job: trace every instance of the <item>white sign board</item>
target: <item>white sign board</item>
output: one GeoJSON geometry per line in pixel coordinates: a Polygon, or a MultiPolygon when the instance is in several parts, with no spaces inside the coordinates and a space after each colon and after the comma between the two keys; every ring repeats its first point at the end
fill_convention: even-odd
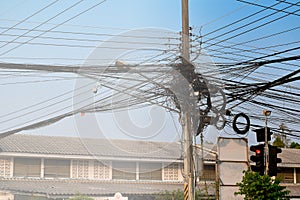
{"type": "Polygon", "coordinates": [[[118,193],[115,193],[114,197],[94,197],[95,200],[128,200],[128,197],[123,197],[121,193],[117,192],[118,193]]]}
{"type": "Polygon", "coordinates": [[[236,186],[224,186],[220,188],[220,196],[221,198],[219,199],[226,200],[243,200],[244,198],[244,196],[242,195],[234,195],[234,193],[238,191],[238,187],[236,186]]]}
{"type": "Polygon", "coordinates": [[[248,162],[248,147],[247,140],[244,138],[219,138],[218,142],[218,146],[219,160],[224,161],[237,161],[248,162]]]}
{"type": "Polygon", "coordinates": [[[219,163],[218,167],[220,180],[220,200],[237,199],[243,199],[243,196],[240,195],[235,197],[234,192],[238,191],[236,184],[242,180],[243,175],[243,171],[248,169],[248,146],[247,139],[243,138],[218,138],[218,147],[219,163]]]}
{"type": "Polygon", "coordinates": [[[242,181],[242,171],[247,170],[248,168],[248,164],[246,163],[241,163],[225,162],[221,162],[223,163],[219,165],[219,175],[221,183],[222,183],[225,185],[237,185],[235,184],[242,181]]]}

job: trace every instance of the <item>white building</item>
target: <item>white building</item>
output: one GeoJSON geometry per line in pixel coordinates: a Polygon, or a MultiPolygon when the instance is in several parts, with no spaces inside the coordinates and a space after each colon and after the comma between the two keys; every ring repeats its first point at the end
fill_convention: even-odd
{"type": "MultiPolygon", "coordinates": [[[[183,166],[182,145],[178,143],[120,140],[90,139],[84,139],[68,137],[24,135],[13,135],[0,140],[0,200],[55,199],[65,199],[78,193],[90,196],[96,200],[114,196],[115,193],[119,192],[130,199],[155,199],[156,194],[166,191],[183,190],[183,177],[182,172],[183,166]]],[[[281,156],[283,161],[280,165],[283,171],[277,175],[283,178],[283,184],[287,185],[293,197],[300,197],[300,150],[292,149],[283,149],[281,156]]],[[[207,196],[214,198],[216,193],[215,182],[216,178],[215,167],[216,160],[214,155],[206,153],[203,173],[197,186],[207,196]]]]}
{"type": "MultiPolygon", "coordinates": [[[[88,195],[94,197],[113,196],[117,191],[134,199],[133,197],[146,196],[150,199],[151,195],[166,191],[171,191],[183,189],[182,163],[181,148],[180,143],[153,142],[122,140],[88,139],[84,139],[67,137],[45,136],[21,135],[13,135],[0,140],[0,190],[2,190],[2,196],[1,200],[8,199],[25,199],[32,196],[48,197],[55,199],[66,198],[78,193],[88,195]]],[[[214,178],[214,172],[211,172],[211,178],[214,178]]],[[[215,193],[210,189],[210,196],[215,193]]],[[[214,165],[208,169],[214,170],[214,165]]]]}

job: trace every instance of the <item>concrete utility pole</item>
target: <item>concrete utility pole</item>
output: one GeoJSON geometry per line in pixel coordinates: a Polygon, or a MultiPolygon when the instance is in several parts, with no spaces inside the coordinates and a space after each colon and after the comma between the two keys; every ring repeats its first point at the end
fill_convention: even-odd
{"type": "MultiPolygon", "coordinates": [[[[184,177],[185,181],[184,190],[184,200],[195,200],[194,194],[195,195],[194,181],[195,179],[194,175],[193,156],[193,150],[192,129],[191,118],[192,118],[190,110],[192,106],[191,106],[189,101],[183,103],[182,112],[182,121],[183,119],[182,127],[184,138],[184,177]]],[[[189,21],[188,4],[188,0],[182,0],[182,64],[184,68],[187,68],[190,60],[189,35],[189,21]]],[[[190,90],[187,87],[186,90],[190,90]]],[[[187,99],[191,99],[189,96],[187,99]]]]}
{"type": "Polygon", "coordinates": [[[188,63],[190,60],[190,55],[189,32],[189,17],[188,4],[188,0],[182,0],[182,56],[188,63]]]}

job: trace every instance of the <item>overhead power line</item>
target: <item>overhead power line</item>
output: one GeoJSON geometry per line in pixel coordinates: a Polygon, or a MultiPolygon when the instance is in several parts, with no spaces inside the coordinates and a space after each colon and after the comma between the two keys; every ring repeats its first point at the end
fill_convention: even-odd
{"type": "MultiPolygon", "coordinates": [[[[126,35],[122,34],[102,33],[97,32],[97,33],[92,32],[88,32],[68,31],[53,30],[41,29],[35,29],[35,30],[31,32],[43,32],[59,34],[82,35],[80,36],[98,36],[103,37],[101,36],[113,37],[117,36],[121,38],[134,38],[153,39],[169,39],[180,40],[179,34],[174,32],[167,32],[167,34],[171,34],[178,35],[178,37],[172,36],[168,37],[162,36],[154,36],[147,34],[150,33],[146,30],[136,31],[137,33],[140,32],[145,33],[142,35],[126,35]]],[[[26,28],[20,28],[14,27],[16,28],[12,28],[12,30],[23,31],[29,31],[32,29],[26,28]]],[[[10,27],[0,26],[0,29],[6,29],[10,27]]],[[[162,33],[163,36],[165,32],[157,31],[152,30],[152,33],[153,32],[157,32],[162,33]]],[[[26,36],[22,36],[20,37],[24,37],[26,36]]],[[[150,31],[151,33],[151,30],[149,30],[150,31]]]]}
{"type": "MultiPolygon", "coordinates": [[[[243,0],[237,0],[237,1],[252,5],[262,7],[267,9],[276,11],[285,13],[297,16],[300,16],[299,14],[286,11],[278,9],[272,7],[266,6],[259,4],[251,2],[250,2],[243,0]]],[[[285,1],[281,1],[279,2],[283,2],[285,1]]]]}
{"type": "MultiPolygon", "coordinates": [[[[56,0],[52,2],[39,10],[29,16],[22,20],[18,22],[14,25],[10,27],[5,30],[3,30],[0,34],[3,34],[12,29],[25,22],[29,19],[45,10],[53,5],[59,1],[60,0],[56,0]]],[[[1,49],[4,46],[0,46],[1,49]]]]}
{"type": "MultiPolygon", "coordinates": [[[[86,9],[82,11],[70,18],[53,27],[49,29],[45,32],[41,33],[33,38],[24,42],[21,44],[17,45],[17,46],[10,49],[0,54],[0,56],[2,56],[16,49],[25,44],[26,44],[31,41],[43,35],[47,32],[53,30],[58,27],[74,19],[83,14],[100,5],[106,1],[107,0],[103,0],[86,9]]],[[[76,3],[65,9],[64,10],[53,17],[49,19],[43,23],[39,25],[30,31],[33,31],[34,29],[39,27],[45,23],[48,23],[46,22],[50,21],[68,10],[76,6],[85,0],[81,0],[76,3]]]]}
{"type": "MultiPolygon", "coordinates": [[[[74,7],[81,3],[84,0],[79,0],[81,1],[78,1],[74,4],[73,4],[67,8],[55,15],[44,22],[38,25],[33,28],[30,29],[26,32],[18,36],[12,40],[7,42],[0,46],[0,48],[2,48],[13,42],[14,42],[21,37],[33,31],[37,28],[41,27],[41,26],[55,18],[60,15],[64,13],[74,7]]],[[[29,41],[25,42],[23,42],[19,45],[4,52],[0,54],[0,56],[5,54],[17,48],[23,44],[25,44],[29,41]]],[[[9,29],[15,28],[13,27],[9,29]]],[[[38,37],[37,35],[35,38],[38,37]]],[[[8,30],[7,28],[6,30],[8,30]]]]}
{"type": "MultiPolygon", "coordinates": [[[[237,20],[231,23],[225,25],[210,32],[203,35],[202,37],[207,37],[207,36],[219,31],[229,27],[233,25],[237,24],[245,20],[261,13],[267,10],[268,9],[263,9],[247,16],[237,20]]],[[[277,2],[279,3],[276,3],[270,6],[271,7],[273,7],[280,4],[282,2],[277,2]]]]}
{"type": "MultiPolygon", "coordinates": [[[[264,23],[257,26],[249,29],[245,31],[239,33],[235,35],[229,37],[225,39],[223,39],[217,42],[207,46],[206,48],[208,48],[215,45],[228,40],[232,39],[250,32],[267,25],[284,18],[290,15],[291,14],[286,14],[282,16],[281,16],[264,23]]],[[[262,17],[247,24],[239,27],[233,30],[231,30],[227,32],[217,36],[211,39],[213,39],[218,38],[231,33],[237,30],[239,30],[252,24],[260,21],[266,19],[264,18],[269,17],[273,15],[277,14],[277,12],[275,12],[263,17],[262,17]]],[[[281,10],[283,10],[287,9],[293,6],[294,5],[290,5],[281,10]]],[[[298,10],[292,12],[292,13],[296,13],[296,12],[300,11],[300,9],[296,9],[298,10]]]]}

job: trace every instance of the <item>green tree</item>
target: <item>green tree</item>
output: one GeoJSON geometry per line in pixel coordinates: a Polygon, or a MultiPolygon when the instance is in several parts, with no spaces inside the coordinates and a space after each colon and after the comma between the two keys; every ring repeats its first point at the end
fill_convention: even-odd
{"type": "MultiPolygon", "coordinates": [[[[166,191],[158,194],[156,198],[154,199],[157,200],[180,200],[184,199],[184,192],[181,190],[177,190],[173,191],[166,191]]],[[[204,198],[202,197],[206,197],[206,199],[209,199],[209,197],[208,197],[199,190],[197,189],[195,192],[195,200],[199,200],[204,198]]]]}
{"type": "Polygon", "coordinates": [[[282,141],[280,137],[276,137],[274,141],[273,140],[273,145],[279,147],[284,148],[285,146],[284,142],[282,141]]]}
{"type": "Polygon", "coordinates": [[[300,144],[296,142],[292,142],[290,145],[290,148],[300,149],[300,144]]]}
{"type": "Polygon", "coordinates": [[[94,199],[85,195],[79,194],[80,193],[76,194],[77,195],[68,199],[69,200],[94,200],[94,199]]]}
{"type": "Polygon", "coordinates": [[[290,131],[289,128],[283,123],[281,123],[279,127],[280,132],[274,133],[273,136],[274,140],[273,145],[276,146],[283,148],[288,147],[290,142],[290,140],[286,137],[286,133],[288,132],[291,133],[291,129],[290,131]]]}
{"type": "Polygon", "coordinates": [[[184,199],[183,191],[179,190],[174,190],[176,191],[168,191],[162,192],[158,194],[156,200],[168,200],[173,199],[175,200],[184,199]]]}
{"type": "Polygon", "coordinates": [[[247,171],[243,171],[244,175],[242,181],[236,185],[239,186],[239,191],[234,193],[236,194],[234,195],[244,195],[244,200],[288,200],[290,199],[287,195],[291,192],[285,189],[287,188],[278,184],[280,183],[279,179],[272,180],[268,175],[264,175],[262,176],[257,173],[258,172],[247,171]]]}
{"type": "Polygon", "coordinates": [[[29,199],[30,200],[45,200],[48,198],[44,197],[41,197],[32,195],[29,199]]]}

